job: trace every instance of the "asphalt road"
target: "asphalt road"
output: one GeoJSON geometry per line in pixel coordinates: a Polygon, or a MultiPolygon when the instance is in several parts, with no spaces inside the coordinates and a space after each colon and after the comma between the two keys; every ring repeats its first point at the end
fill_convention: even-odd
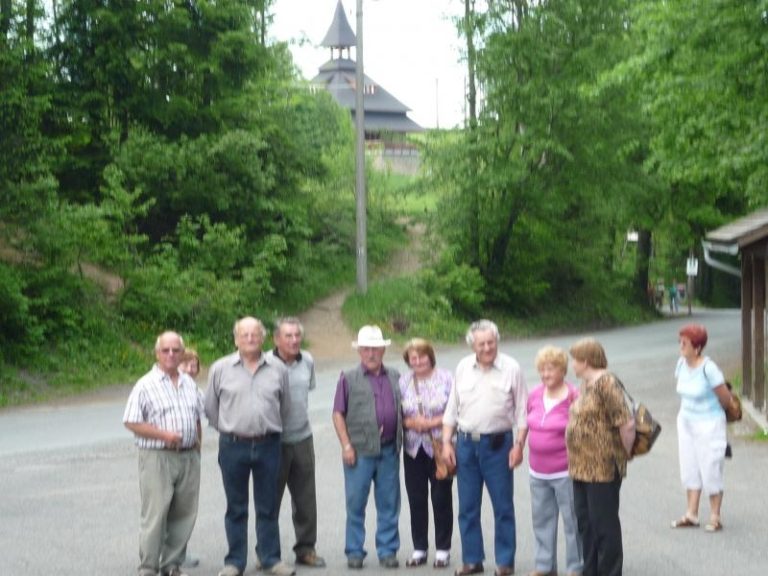
{"type": "MultiPolygon", "coordinates": [[[[109,394],[63,404],[0,411],[0,574],[32,576],[134,575],[138,557],[138,524],[139,502],[136,448],[120,421],[129,386],[109,394]]],[[[723,532],[714,535],[699,530],[671,530],[668,524],[684,512],[684,493],[679,483],[675,423],[678,404],[672,374],[678,353],[677,329],[690,318],[682,316],[643,326],[595,333],[607,349],[610,367],[617,372],[636,398],[644,401],[664,428],[652,453],[631,463],[622,491],[621,517],[623,525],[626,575],[718,576],[728,574],[761,575],[768,572],[768,443],[752,441],[746,423],[733,430],[734,459],[726,463],[726,489],[723,507],[723,532]]],[[[335,574],[348,572],[344,555],[344,498],[340,450],[331,422],[332,397],[340,369],[355,362],[352,350],[348,362],[320,365],[318,388],[311,397],[311,416],[315,437],[320,520],[318,550],[329,561],[326,570],[299,568],[299,574],[335,574]]],[[[217,462],[216,432],[205,431],[200,511],[189,550],[202,561],[189,575],[215,575],[221,567],[226,548],[223,524],[224,498],[217,462]]],[[[739,312],[731,310],[695,312],[694,318],[708,327],[710,338],[707,351],[728,373],[738,369],[740,344],[739,312]]],[[[534,568],[527,469],[525,464],[515,472],[515,498],[518,529],[517,574],[526,574],[534,568]]],[[[581,335],[503,342],[500,349],[520,360],[530,387],[537,383],[533,360],[538,347],[549,342],[566,347],[581,335]]],[[[493,573],[493,520],[487,498],[482,508],[488,575],[493,573]]],[[[369,506],[366,574],[392,573],[377,566],[373,537],[376,515],[369,506]]],[[[292,561],[293,536],[288,503],[281,512],[281,540],[284,560],[292,561]]],[[[411,551],[407,499],[404,490],[400,524],[401,566],[411,551]]],[[[438,363],[451,369],[468,350],[462,346],[438,348],[438,363]]],[[[462,559],[457,525],[454,531],[452,570],[440,572],[449,575],[462,559]]],[[[393,347],[384,360],[402,367],[399,351],[393,347]]],[[[247,575],[254,574],[252,552],[247,575]]],[[[705,518],[708,512],[706,501],[700,514],[705,518]]],[[[434,572],[429,566],[415,572],[434,572]]],[[[564,566],[564,552],[560,550],[560,564],[564,566]]]]}

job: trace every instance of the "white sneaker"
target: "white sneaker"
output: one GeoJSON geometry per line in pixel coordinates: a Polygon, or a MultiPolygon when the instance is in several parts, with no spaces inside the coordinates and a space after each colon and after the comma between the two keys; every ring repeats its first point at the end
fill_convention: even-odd
{"type": "Polygon", "coordinates": [[[275,576],[294,576],[296,572],[294,567],[281,561],[269,568],[267,572],[275,576]]]}
{"type": "Polygon", "coordinates": [[[218,576],[241,576],[240,570],[236,567],[232,565],[225,565],[223,569],[219,571],[218,576]]]}

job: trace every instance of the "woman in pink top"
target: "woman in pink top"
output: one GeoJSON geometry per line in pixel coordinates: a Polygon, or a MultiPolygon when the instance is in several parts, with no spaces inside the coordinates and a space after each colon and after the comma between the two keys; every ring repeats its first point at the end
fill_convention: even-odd
{"type": "Polygon", "coordinates": [[[558,516],[562,514],[566,544],[567,575],[580,575],[583,569],[582,545],[577,526],[574,504],[573,485],[568,473],[568,458],[565,437],[570,405],[578,397],[578,389],[564,380],[567,372],[568,356],[564,350],[551,346],[544,346],[538,353],[535,361],[542,383],[530,392],[527,405],[527,412],[529,456],[529,471],[533,527],[535,539],[535,570],[530,576],[557,576],[557,548],[558,516]]]}

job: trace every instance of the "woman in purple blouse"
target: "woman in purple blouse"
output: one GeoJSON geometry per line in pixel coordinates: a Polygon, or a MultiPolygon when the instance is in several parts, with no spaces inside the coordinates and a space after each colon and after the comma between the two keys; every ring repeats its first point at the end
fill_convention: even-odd
{"type": "Polygon", "coordinates": [[[441,439],[443,414],[453,383],[452,373],[444,369],[436,368],[435,353],[431,343],[427,340],[416,338],[408,342],[402,356],[410,369],[399,380],[402,396],[403,423],[405,430],[405,437],[403,454],[405,483],[410,508],[411,528],[414,551],[406,563],[407,567],[421,566],[427,563],[429,513],[428,506],[428,496],[430,485],[435,528],[435,539],[436,551],[433,567],[444,568],[449,565],[453,527],[452,488],[452,477],[442,480],[436,480],[432,438],[441,439]]]}
{"type": "Polygon", "coordinates": [[[537,354],[535,362],[542,383],[530,392],[527,405],[527,412],[529,456],[529,471],[533,528],[535,539],[535,570],[530,576],[557,576],[557,545],[558,517],[562,514],[566,547],[567,575],[580,575],[583,570],[583,560],[582,545],[578,530],[574,505],[573,486],[568,470],[568,456],[565,437],[570,405],[578,397],[579,389],[564,381],[568,364],[568,356],[564,350],[551,346],[544,346],[537,354]]]}

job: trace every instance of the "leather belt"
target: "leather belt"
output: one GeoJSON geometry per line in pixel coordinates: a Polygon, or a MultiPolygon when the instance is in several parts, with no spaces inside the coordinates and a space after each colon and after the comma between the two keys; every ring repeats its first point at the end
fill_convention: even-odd
{"type": "Polygon", "coordinates": [[[466,440],[470,440],[474,442],[478,442],[484,438],[490,438],[503,437],[510,431],[504,431],[492,433],[488,433],[468,432],[459,430],[458,434],[462,439],[466,440]]]}
{"type": "Polygon", "coordinates": [[[227,439],[234,442],[247,442],[258,443],[263,442],[277,437],[281,434],[277,432],[270,432],[262,435],[250,436],[245,436],[232,433],[223,433],[222,436],[227,439]]]}

